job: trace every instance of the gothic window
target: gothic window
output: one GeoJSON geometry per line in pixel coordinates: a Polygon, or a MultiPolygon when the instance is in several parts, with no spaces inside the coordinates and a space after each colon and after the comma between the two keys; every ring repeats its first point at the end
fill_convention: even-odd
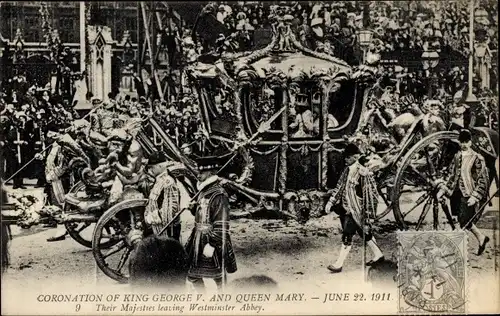
{"type": "Polygon", "coordinates": [[[126,17],[125,20],[125,29],[128,30],[133,31],[131,30],[136,30],[137,26],[137,19],[134,17],[126,17]]]}
{"type": "Polygon", "coordinates": [[[59,25],[61,32],[61,38],[62,42],[74,42],[76,41],[75,34],[75,21],[73,18],[69,17],[62,17],[64,18],[60,18],[59,25]]]}
{"type": "Polygon", "coordinates": [[[41,40],[40,34],[39,30],[35,29],[29,29],[24,33],[24,37],[25,41],[30,42],[40,42],[41,40]]]}
{"type": "Polygon", "coordinates": [[[24,40],[27,42],[39,42],[40,40],[40,22],[37,16],[35,16],[27,15],[24,21],[24,40]]]}
{"type": "Polygon", "coordinates": [[[101,61],[101,63],[104,59],[104,55],[105,41],[102,35],[103,34],[99,34],[97,39],[96,42],[96,48],[97,52],[96,53],[98,62],[100,59],[101,61]]]}
{"type": "Polygon", "coordinates": [[[36,16],[27,16],[25,19],[25,27],[28,29],[39,27],[40,23],[39,25],[38,17],[36,16]]]}

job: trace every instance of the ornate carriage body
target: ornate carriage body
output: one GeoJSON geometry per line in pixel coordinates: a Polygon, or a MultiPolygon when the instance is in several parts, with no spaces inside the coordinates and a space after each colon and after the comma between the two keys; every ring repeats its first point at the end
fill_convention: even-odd
{"type": "Polygon", "coordinates": [[[276,210],[294,216],[296,200],[307,201],[312,213],[320,214],[323,207],[322,198],[329,188],[333,187],[343,168],[339,153],[347,136],[353,135],[358,128],[369,90],[366,78],[342,60],[304,47],[292,33],[276,32],[270,44],[260,50],[239,54],[224,54],[219,62],[214,65],[196,63],[189,68],[188,74],[199,98],[204,128],[209,132],[211,144],[218,143],[211,151],[219,151],[218,155],[230,155],[230,145],[236,139],[242,143],[258,136],[258,140],[245,149],[241,163],[243,171],[236,172],[234,166],[226,169],[242,175],[235,181],[229,181],[229,187],[243,194],[252,201],[268,210],[276,210]],[[262,131],[261,124],[267,124],[268,128],[262,131]]]}

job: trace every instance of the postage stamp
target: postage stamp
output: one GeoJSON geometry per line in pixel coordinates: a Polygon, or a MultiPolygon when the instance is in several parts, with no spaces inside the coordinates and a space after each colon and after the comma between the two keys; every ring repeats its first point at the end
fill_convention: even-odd
{"type": "Polygon", "coordinates": [[[467,242],[466,233],[462,231],[444,232],[435,231],[423,232],[405,232],[398,232],[399,255],[398,260],[398,310],[400,314],[427,314],[431,313],[448,314],[466,314],[467,272],[466,258],[467,242]]]}

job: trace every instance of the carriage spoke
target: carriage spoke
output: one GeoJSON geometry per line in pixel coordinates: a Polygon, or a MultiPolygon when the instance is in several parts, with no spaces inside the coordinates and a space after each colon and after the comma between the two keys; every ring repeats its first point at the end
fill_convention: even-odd
{"type": "Polygon", "coordinates": [[[444,212],[448,222],[453,230],[457,229],[455,227],[451,213],[445,200],[442,199],[439,201],[444,212]]]}
{"type": "Polygon", "coordinates": [[[427,163],[429,166],[429,168],[424,168],[429,171],[430,171],[430,176],[432,180],[435,180],[436,175],[437,177],[436,170],[436,169],[433,162],[432,161],[432,157],[430,157],[429,153],[427,149],[427,148],[424,150],[425,154],[427,163]]]}
{"type": "Polygon", "coordinates": [[[411,171],[415,173],[417,175],[428,185],[432,185],[432,183],[428,180],[426,176],[425,176],[413,166],[410,165],[409,168],[410,166],[411,171]]]}
{"type": "Polygon", "coordinates": [[[129,256],[132,251],[132,249],[131,248],[127,248],[125,252],[123,253],[121,259],[120,257],[120,262],[118,263],[117,270],[115,271],[121,272],[121,271],[125,264],[129,256]]]}
{"type": "Polygon", "coordinates": [[[435,195],[432,197],[433,205],[433,226],[434,230],[438,230],[439,220],[439,212],[438,203],[439,203],[435,195]]]}
{"type": "Polygon", "coordinates": [[[105,233],[103,232],[101,236],[101,239],[117,239],[122,237],[118,230],[114,227],[113,226],[114,223],[108,223],[104,228],[105,233]]]}
{"type": "Polygon", "coordinates": [[[417,232],[419,230],[430,208],[431,203],[432,203],[430,198],[429,198],[424,206],[424,208],[418,220],[416,228],[417,232]]]}
{"type": "Polygon", "coordinates": [[[381,196],[383,200],[387,207],[388,206],[390,205],[390,201],[388,200],[387,195],[383,193],[380,187],[377,187],[378,192],[380,196],[381,196]]]}
{"type": "Polygon", "coordinates": [[[101,237],[101,239],[118,240],[122,239],[124,237],[120,234],[102,234],[101,237]]]}
{"type": "Polygon", "coordinates": [[[436,177],[440,177],[443,171],[444,171],[444,167],[445,159],[443,159],[447,156],[444,153],[444,149],[440,151],[439,150],[437,161],[436,169],[437,173],[436,177]]]}
{"type": "Polygon", "coordinates": [[[424,195],[423,195],[416,201],[414,206],[408,211],[403,214],[403,218],[407,216],[408,214],[412,212],[419,206],[426,201],[429,196],[430,196],[430,192],[429,192],[424,195]]]}
{"type": "Polygon", "coordinates": [[[413,189],[409,189],[401,190],[401,193],[399,194],[410,193],[418,193],[426,191],[428,191],[429,188],[427,187],[413,187],[413,189]]]}
{"type": "Polygon", "coordinates": [[[108,224],[105,228],[106,233],[111,234],[113,234],[111,232],[111,228],[108,224]]]}
{"type": "Polygon", "coordinates": [[[445,170],[447,166],[449,166],[451,162],[452,161],[456,151],[455,151],[451,141],[444,144],[443,143],[442,149],[439,153],[439,157],[437,166],[438,170],[438,172],[441,172],[445,170]]]}
{"type": "Polygon", "coordinates": [[[105,254],[103,254],[103,257],[104,259],[114,254],[119,252],[120,251],[124,248],[125,248],[126,244],[124,242],[120,242],[114,246],[105,254]]]}

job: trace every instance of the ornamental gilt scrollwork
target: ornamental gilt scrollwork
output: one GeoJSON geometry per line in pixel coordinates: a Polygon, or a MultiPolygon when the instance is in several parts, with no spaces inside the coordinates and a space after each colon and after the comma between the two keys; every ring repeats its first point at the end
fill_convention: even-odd
{"type": "Polygon", "coordinates": [[[236,149],[238,152],[240,157],[242,157],[244,166],[242,171],[239,177],[238,178],[235,174],[230,177],[232,181],[242,185],[246,185],[252,181],[253,173],[255,165],[254,166],[254,161],[250,153],[250,150],[242,146],[236,149]]]}
{"type": "Polygon", "coordinates": [[[357,81],[358,83],[367,84],[373,83],[378,77],[380,75],[377,66],[380,59],[380,55],[376,54],[369,54],[367,57],[366,63],[355,68],[351,78],[357,81]]]}
{"type": "Polygon", "coordinates": [[[296,211],[298,198],[298,194],[294,192],[286,192],[283,197],[286,203],[286,212],[291,215],[295,216],[296,215],[296,211]]]}
{"type": "Polygon", "coordinates": [[[324,202],[325,204],[324,194],[319,191],[315,190],[300,190],[297,192],[288,192],[284,195],[284,199],[286,203],[286,213],[302,224],[306,222],[312,218],[318,218],[324,215],[324,202]]]}
{"type": "Polygon", "coordinates": [[[271,89],[281,88],[285,88],[287,85],[288,76],[282,71],[273,67],[271,67],[268,72],[265,79],[266,82],[271,89]]]}
{"type": "Polygon", "coordinates": [[[241,87],[244,88],[249,88],[253,87],[255,82],[259,80],[259,75],[255,69],[248,67],[247,68],[240,71],[237,78],[241,87]]]}

